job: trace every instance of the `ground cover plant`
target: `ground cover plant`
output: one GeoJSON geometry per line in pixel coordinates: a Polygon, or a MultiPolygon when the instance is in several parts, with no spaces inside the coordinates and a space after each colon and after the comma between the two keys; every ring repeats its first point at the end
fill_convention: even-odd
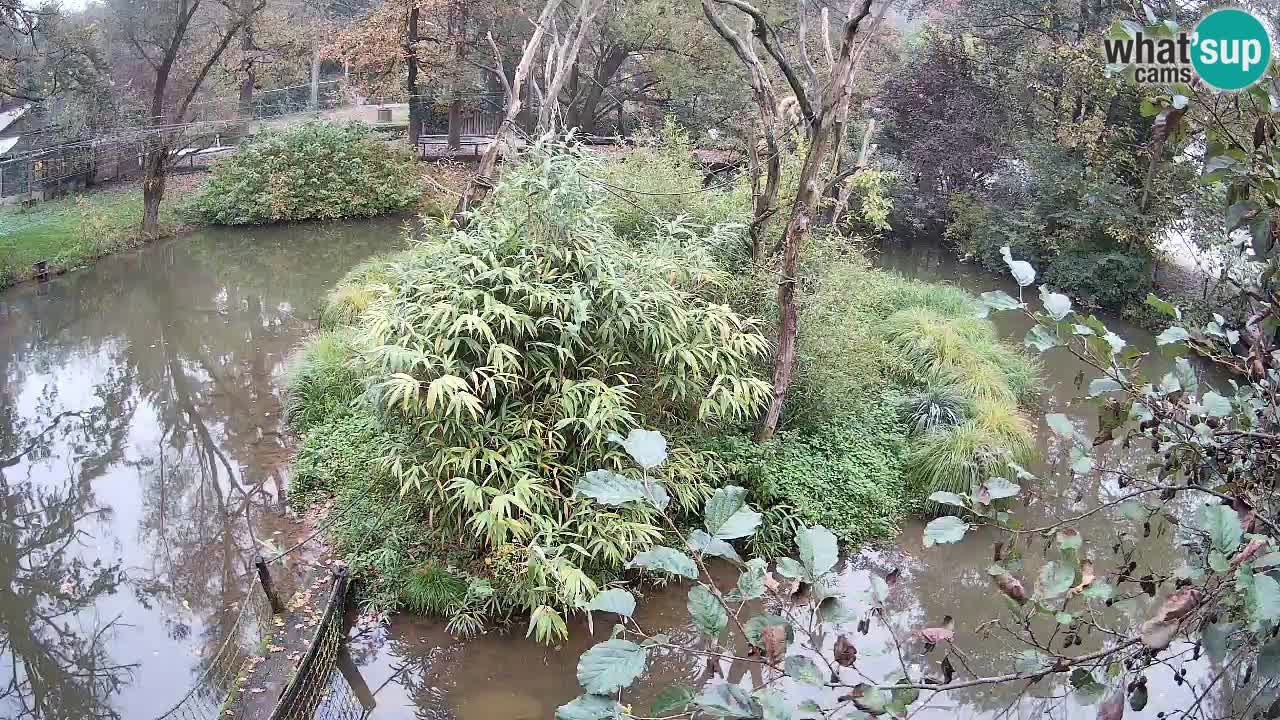
{"type": "MultiPolygon", "coordinates": [[[[139,192],[109,190],[40,203],[29,209],[12,206],[0,208],[0,289],[31,276],[33,263],[46,260],[50,271],[55,273],[76,267],[102,256],[134,246],[143,240],[138,227],[138,217],[141,212],[142,200],[139,192]]],[[[171,224],[177,219],[170,211],[163,215],[164,223],[171,224]]]]}

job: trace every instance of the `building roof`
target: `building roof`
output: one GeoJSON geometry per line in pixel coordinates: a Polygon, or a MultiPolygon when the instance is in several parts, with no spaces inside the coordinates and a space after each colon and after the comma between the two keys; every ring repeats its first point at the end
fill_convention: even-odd
{"type": "Polygon", "coordinates": [[[9,126],[23,116],[31,107],[31,102],[25,104],[13,107],[0,113],[0,132],[2,132],[9,126]]]}
{"type": "Polygon", "coordinates": [[[18,143],[22,136],[12,136],[10,137],[0,137],[0,157],[4,156],[10,150],[18,143]]]}

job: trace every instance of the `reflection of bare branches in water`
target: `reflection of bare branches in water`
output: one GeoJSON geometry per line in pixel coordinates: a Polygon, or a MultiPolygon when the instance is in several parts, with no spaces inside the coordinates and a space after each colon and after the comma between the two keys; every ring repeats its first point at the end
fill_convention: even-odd
{"type": "Polygon", "coordinates": [[[118,563],[86,562],[73,556],[70,548],[81,536],[80,522],[99,513],[73,484],[62,490],[39,489],[28,483],[11,485],[0,470],[0,710],[7,718],[88,719],[120,717],[108,700],[125,680],[131,666],[112,664],[105,645],[114,627],[114,620],[83,629],[83,615],[102,595],[113,593],[124,578],[118,563]]]}

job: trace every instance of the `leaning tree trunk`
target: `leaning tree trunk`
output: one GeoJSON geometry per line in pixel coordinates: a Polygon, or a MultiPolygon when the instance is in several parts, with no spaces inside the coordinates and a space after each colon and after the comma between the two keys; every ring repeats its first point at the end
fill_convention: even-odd
{"type": "Polygon", "coordinates": [[[800,254],[822,196],[821,173],[832,137],[830,115],[821,118],[801,171],[792,216],[784,232],[776,297],[779,310],[778,348],[775,354],[772,381],[773,392],[769,406],[755,434],[755,440],[762,442],[771,438],[776,431],[782,415],[783,406],[794,374],[798,328],[796,297],[800,254]]]}
{"type": "MultiPolygon", "coordinates": [[[[562,0],[547,0],[537,22],[533,34],[525,46],[511,82],[507,83],[505,76],[501,76],[508,100],[506,112],[495,133],[495,138],[480,161],[477,171],[462,194],[451,218],[452,223],[459,228],[464,228],[469,224],[472,210],[482,202],[489,191],[494,187],[498,157],[509,129],[516,124],[516,119],[521,114],[524,85],[529,75],[533,60],[541,45],[550,18],[562,0]]],[[[501,68],[501,54],[491,34],[488,39],[497,61],[497,66],[501,68]]]]}
{"type": "Polygon", "coordinates": [[[753,215],[749,230],[752,258],[759,265],[764,259],[769,221],[774,213],[780,187],[781,171],[781,153],[773,131],[757,132],[761,139],[752,138],[750,147],[752,169],[753,215]],[[758,191],[759,184],[760,164],[763,159],[765,181],[763,189],[758,191]],[[759,156],[761,140],[767,153],[762,160],[759,156]]]}

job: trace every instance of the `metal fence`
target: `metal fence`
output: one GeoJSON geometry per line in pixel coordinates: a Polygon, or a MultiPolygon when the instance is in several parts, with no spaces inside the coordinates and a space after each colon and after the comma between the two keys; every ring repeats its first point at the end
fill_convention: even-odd
{"type": "Polygon", "coordinates": [[[354,720],[365,717],[374,708],[372,698],[356,673],[354,685],[349,671],[343,671],[344,666],[349,667],[349,656],[345,657],[345,610],[349,579],[346,567],[335,569],[331,594],[313,640],[297,666],[294,675],[284,689],[276,706],[270,716],[270,720],[354,720]],[[364,692],[356,691],[359,686],[364,692]]]}
{"type": "Polygon", "coordinates": [[[95,183],[139,176],[148,143],[157,135],[186,134],[190,138],[176,154],[177,164],[192,167],[209,164],[211,155],[239,136],[246,122],[341,107],[345,102],[340,80],[319,82],[317,103],[312,104],[310,84],[261,91],[254,96],[252,117],[242,112],[238,98],[218,98],[192,103],[185,121],[177,124],[94,129],[83,136],[0,161],[0,201],[22,195],[32,199],[48,199],[95,183]]]}

